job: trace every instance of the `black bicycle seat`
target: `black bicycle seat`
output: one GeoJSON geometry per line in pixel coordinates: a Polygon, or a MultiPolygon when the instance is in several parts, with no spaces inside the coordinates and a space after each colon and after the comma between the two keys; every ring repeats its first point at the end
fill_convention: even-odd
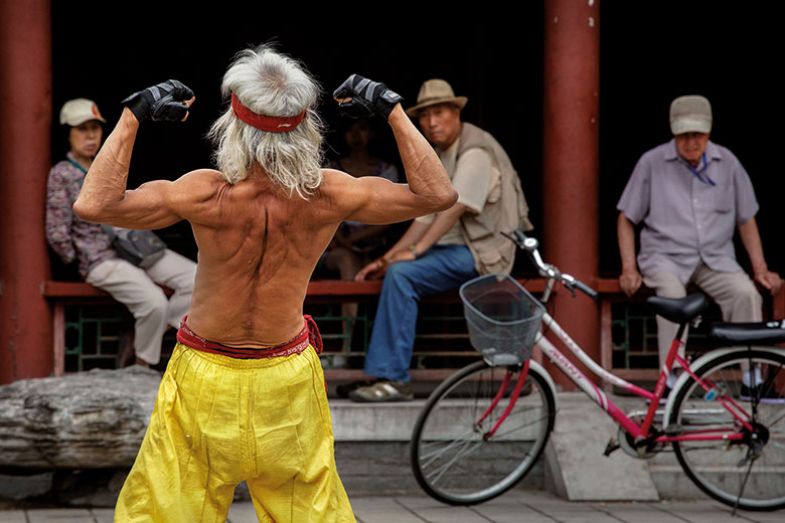
{"type": "Polygon", "coordinates": [[[687,323],[704,311],[707,306],[706,300],[703,294],[695,293],[682,298],[667,298],[656,296],[648,297],[647,302],[653,311],[666,319],[676,323],[687,323]]]}
{"type": "Polygon", "coordinates": [[[745,323],[716,323],[711,326],[708,333],[709,338],[723,343],[738,344],[745,344],[754,343],[769,344],[785,342],[785,320],[778,321],[745,323]]]}

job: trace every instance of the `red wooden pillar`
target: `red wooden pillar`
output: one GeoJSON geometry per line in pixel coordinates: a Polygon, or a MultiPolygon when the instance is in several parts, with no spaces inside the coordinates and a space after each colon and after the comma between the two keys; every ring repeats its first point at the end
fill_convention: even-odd
{"type": "MultiPolygon", "coordinates": [[[[598,275],[598,152],[599,68],[599,0],[545,0],[544,114],[544,226],[543,249],[548,261],[592,286],[598,275]]],[[[556,319],[597,362],[600,358],[599,305],[581,293],[574,299],[564,290],[556,296],[556,319]]],[[[553,372],[558,382],[570,389],[572,385],[558,372],[553,372]]]]}
{"type": "Polygon", "coordinates": [[[49,262],[44,231],[46,181],[50,163],[51,87],[51,25],[49,0],[0,0],[0,383],[8,383],[17,379],[50,375],[53,367],[51,312],[42,294],[42,284],[49,276],[49,262]]]}

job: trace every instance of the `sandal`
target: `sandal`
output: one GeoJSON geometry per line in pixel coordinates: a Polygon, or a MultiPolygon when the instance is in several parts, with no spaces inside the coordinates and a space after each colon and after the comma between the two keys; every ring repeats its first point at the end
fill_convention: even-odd
{"type": "Polygon", "coordinates": [[[343,384],[336,386],[335,391],[337,396],[344,399],[349,398],[349,394],[354,391],[362,387],[367,387],[372,385],[376,383],[381,380],[378,378],[373,378],[371,379],[359,380],[343,384]]]}
{"type": "Polygon", "coordinates": [[[414,395],[409,383],[384,380],[380,380],[372,385],[358,388],[349,393],[349,397],[352,401],[359,402],[391,402],[410,401],[414,399],[414,395]]]}

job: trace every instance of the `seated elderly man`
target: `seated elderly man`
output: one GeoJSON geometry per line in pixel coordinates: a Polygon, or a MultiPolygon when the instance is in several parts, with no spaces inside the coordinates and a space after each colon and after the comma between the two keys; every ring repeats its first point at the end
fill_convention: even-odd
{"type": "MultiPolygon", "coordinates": [[[[782,287],[779,275],[769,270],[765,260],[755,216],[759,208],[750,178],[740,162],[730,150],[710,141],[709,136],[712,126],[712,111],[709,101],[704,96],[684,96],[674,99],[670,108],[670,123],[673,139],[647,152],[640,158],[618,203],[617,233],[623,271],[619,278],[621,288],[628,295],[634,294],[643,282],[660,296],[676,298],[685,296],[687,283],[694,283],[713,298],[720,306],[725,322],[761,321],[761,298],[752,281],[736,261],[733,243],[734,230],[738,231],[751,263],[755,281],[774,295],[782,287]],[[636,264],[634,226],[641,224],[640,250],[636,264]]],[[[662,365],[677,330],[677,325],[657,316],[660,365],[662,365]]],[[[760,368],[745,378],[746,387],[752,388],[760,382],[760,368]]],[[[676,379],[673,373],[667,381],[670,388],[676,379]]]]}
{"type": "Polygon", "coordinates": [[[506,152],[490,133],[461,120],[461,112],[468,98],[455,95],[449,83],[440,79],[431,79],[422,84],[415,106],[406,111],[416,119],[424,135],[435,148],[459,196],[457,203],[445,211],[416,219],[399,241],[380,258],[370,263],[355,278],[361,280],[369,276],[386,274],[364,368],[368,378],[339,387],[337,392],[359,402],[405,401],[413,399],[408,369],[413,351],[419,300],[425,296],[454,289],[479,274],[510,272],[514,261],[515,246],[501,234],[517,228],[531,229],[527,207],[517,174],[506,152]]]}

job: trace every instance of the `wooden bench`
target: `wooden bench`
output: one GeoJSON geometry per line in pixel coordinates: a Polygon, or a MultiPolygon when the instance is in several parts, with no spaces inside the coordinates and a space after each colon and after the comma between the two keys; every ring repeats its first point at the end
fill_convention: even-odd
{"type": "Polygon", "coordinates": [[[45,281],[43,286],[42,293],[53,306],[53,341],[54,363],[54,376],[60,376],[64,373],[65,367],[66,339],[66,307],[70,305],[105,304],[116,303],[109,294],[86,283],[76,282],[45,281]]]}
{"type": "MultiPolygon", "coordinates": [[[[66,307],[76,305],[99,305],[115,303],[109,294],[86,283],[80,282],[45,281],[43,288],[43,294],[53,306],[54,358],[54,373],[59,376],[65,372],[66,337],[66,307]]],[[[368,303],[378,299],[382,286],[382,280],[360,282],[333,280],[316,280],[309,283],[306,295],[306,308],[311,304],[358,302],[368,303]]],[[[414,380],[431,381],[445,379],[454,369],[412,369],[411,373],[414,380]]],[[[328,378],[339,381],[359,379],[364,375],[360,369],[328,369],[324,372],[328,378]]],[[[447,292],[428,297],[425,303],[451,303],[458,302],[457,292],[447,292]]],[[[477,356],[473,351],[459,352],[451,351],[430,351],[422,353],[431,356],[477,356]]],[[[525,283],[531,292],[541,292],[545,286],[541,280],[532,280],[525,283]]],[[[341,354],[328,352],[327,355],[341,354]]],[[[444,334],[448,337],[455,334],[444,334]]]]}
{"type": "MultiPolygon", "coordinates": [[[[65,336],[65,308],[70,305],[111,304],[115,302],[108,294],[86,283],[46,281],[42,293],[53,304],[54,358],[56,376],[64,373],[66,341],[65,336]]],[[[636,380],[656,380],[657,369],[630,369],[613,367],[612,304],[631,300],[621,292],[617,279],[597,279],[593,286],[600,292],[600,356],[602,365],[625,379],[636,380]]],[[[362,282],[331,280],[317,280],[309,283],[306,296],[306,306],[310,303],[370,302],[377,299],[382,287],[382,280],[362,282]]],[[[435,381],[445,379],[454,369],[412,369],[411,373],[414,380],[435,381]]],[[[338,381],[360,379],[363,375],[361,369],[326,369],[327,377],[338,381]]],[[[764,316],[772,318],[785,318],[785,291],[781,291],[771,300],[771,308],[764,316]]],[[[520,280],[533,293],[543,292],[545,282],[539,279],[520,280]]],[[[454,302],[458,300],[456,291],[429,297],[428,302],[454,302]]]]}
{"type": "MultiPolygon", "coordinates": [[[[53,306],[53,330],[54,374],[59,377],[65,371],[66,336],[66,307],[73,305],[99,305],[116,303],[109,294],[87,283],[81,282],[70,282],[46,281],[43,286],[42,293],[53,306]]],[[[347,301],[365,301],[378,297],[381,290],[381,281],[359,282],[349,282],[328,280],[310,282],[307,294],[308,300],[317,303],[323,303],[347,301]]]]}

